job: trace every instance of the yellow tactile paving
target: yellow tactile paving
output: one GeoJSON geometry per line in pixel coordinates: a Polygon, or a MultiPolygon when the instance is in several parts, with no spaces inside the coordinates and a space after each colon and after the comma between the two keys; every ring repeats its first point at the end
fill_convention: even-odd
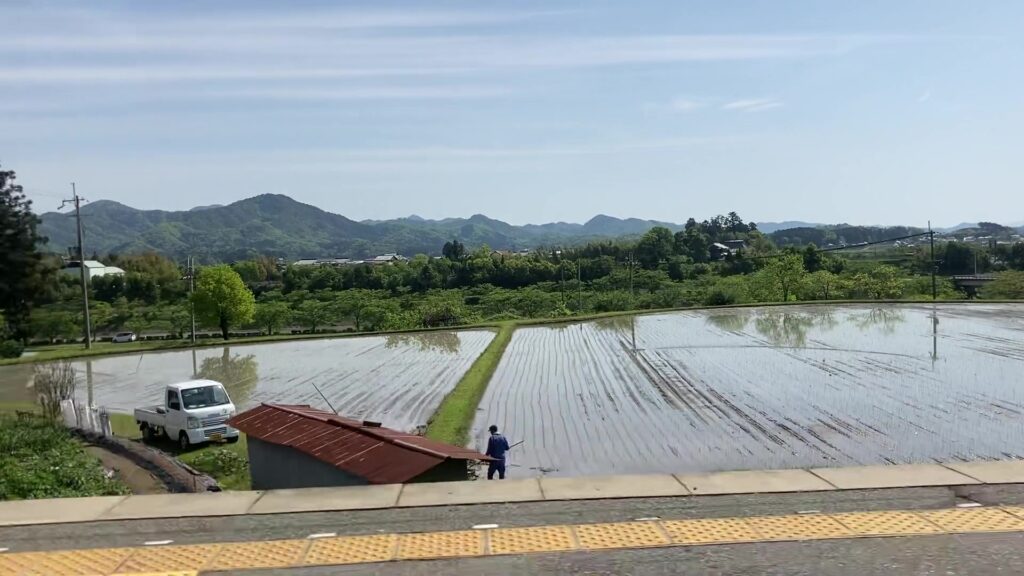
{"type": "Polygon", "coordinates": [[[220,571],[236,569],[289,567],[300,563],[307,548],[310,544],[310,540],[278,540],[278,541],[231,543],[223,544],[214,558],[204,566],[205,570],[216,570],[220,571]]]}
{"type": "Polygon", "coordinates": [[[864,512],[831,514],[830,516],[851,530],[854,535],[861,536],[871,536],[932,534],[942,532],[940,528],[917,514],[910,512],[885,511],[883,512],[864,512]]]}
{"type": "Polygon", "coordinates": [[[663,521],[661,523],[675,544],[706,544],[756,541],[760,539],[758,534],[743,518],[722,518],[720,519],[702,519],[663,521]]]}
{"type": "Polygon", "coordinates": [[[577,549],[571,529],[567,526],[546,526],[544,527],[536,527],[501,529],[491,530],[489,543],[491,554],[509,554],[535,552],[547,552],[573,550],[577,549]]]}
{"type": "Polygon", "coordinates": [[[798,540],[821,539],[848,537],[852,535],[851,531],[837,521],[827,515],[817,514],[773,516],[751,518],[747,520],[753,529],[760,535],[762,540],[798,540]]]}
{"type": "Polygon", "coordinates": [[[1020,518],[1024,519],[1024,507],[1010,506],[1006,506],[1001,508],[1007,512],[1020,518]]]}
{"type": "Polygon", "coordinates": [[[141,572],[137,574],[126,574],[123,576],[199,576],[199,573],[194,570],[192,570],[185,572],[141,572]]]}
{"type": "Polygon", "coordinates": [[[648,521],[649,522],[631,522],[579,525],[575,529],[582,548],[591,549],[625,548],[655,546],[662,546],[670,544],[668,537],[663,532],[657,523],[648,521]]]}
{"type": "Polygon", "coordinates": [[[395,556],[398,538],[394,533],[384,535],[354,536],[320,539],[314,540],[304,559],[304,565],[327,565],[381,562],[392,560],[395,556]]]}
{"type": "Polygon", "coordinates": [[[70,551],[38,552],[0,555],[0,574],[5,575],[9,574],[21,576],[72,576],[106,574],[113,572],[131,553],[131,549],[91,549],[70,551]]]}
{"type": "Polygon", "coordinates": [[[180,571],[199,571],[216,555],[222,545],[218,544],[202,545],[159,546],[136,549],[114,573],[120,575],[138,573],[180,571]]]}
{"type": "Polygon", "coordinates": [[[429,533],[407,534],[399,535],[398,559],[408,559],[477,556],[483,555],[484,532],[479,530],[441,532],[429,533]]]}
{"type": "Polygon", "coordinates": [[[973,532],[1018,531],[1024,530],[1024,520],[998,508],[968,508],[921,512],[921,516],[938,525],[943,531],[952,533],[973,532]]]}
{"type": "Polygon", "coordinates": [[[822,514],[797,514],[741,518],[711,518],[472,530],[424,533],[348,536],[309,540],[284,540],[198,545],[98,549],[0,554],[0,576],[130,575],[137,576],[195,576],[205,570],[232,571],[263,568],[368,563],[398,560],[554,552],[582,549],[601,550],[662,546],[681,546],[766,541],[825,539],[1007,531],[1024,531],[1024,507],[1010,506],[917,511],[887,511],[822,514]]]}

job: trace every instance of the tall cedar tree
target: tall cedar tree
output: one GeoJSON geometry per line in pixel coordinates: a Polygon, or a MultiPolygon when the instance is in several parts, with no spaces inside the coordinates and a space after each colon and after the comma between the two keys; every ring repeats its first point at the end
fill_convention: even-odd
{"type": "Polygon", "coordinates": [[[31,201],[27,199],[20,185],[15,184],[15,171],[0,171],[0,308],[8,324],[6,328],[13,337],[25,342],[30,335],[30,315],[35,299],[44,290],[44,268],[39,247],[47,241],[36,233],[39,219],[31,210],[31,201]]]}

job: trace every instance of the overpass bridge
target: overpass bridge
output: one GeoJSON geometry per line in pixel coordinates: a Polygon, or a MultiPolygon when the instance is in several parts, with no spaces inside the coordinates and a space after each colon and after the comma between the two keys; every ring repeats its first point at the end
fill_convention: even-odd
{"type": "Polygon", "coordinates": [[[976,297],[979,289],[996,279],[994,274],[974,274],[972,275],[955,275],[951,277],[955,285],[958,289],[963,290],[972,298],[976,297]]]}

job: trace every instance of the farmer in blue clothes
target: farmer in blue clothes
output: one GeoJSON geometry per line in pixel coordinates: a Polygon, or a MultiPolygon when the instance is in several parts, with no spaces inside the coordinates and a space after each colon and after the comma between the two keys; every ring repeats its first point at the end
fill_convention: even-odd
{"type": "Polygon", "coordinates": [[[494,473],[497,471],[500,480],[505,478],[505,455],[509,448],[508,440],[502,435],[498,433],[498,427],[492,424],[489,429],[491,435],[488,441],[486,455],[493,459],[489,464],[487,479],[489,480],[493,479],[494,473]]]}

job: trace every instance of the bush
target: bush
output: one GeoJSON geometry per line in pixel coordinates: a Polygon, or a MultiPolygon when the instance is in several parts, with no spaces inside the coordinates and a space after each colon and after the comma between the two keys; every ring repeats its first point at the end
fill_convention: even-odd
{"type": "Polygon", "coordinates": [[[24,346],[19,342],[15,340],[4,340],[0,342],[0,358],[19,358],[22,354],[24,350],[24,346]]]}
{"type": "Polygon", "coordinates": [[[66,429],[42,418],[16,419],[0,413],[0,500],[110,495],[125,494],[129,491],[123,484],[107,477],[98,461],[85,452],[81,444],[74,439],[66,429]]]}

